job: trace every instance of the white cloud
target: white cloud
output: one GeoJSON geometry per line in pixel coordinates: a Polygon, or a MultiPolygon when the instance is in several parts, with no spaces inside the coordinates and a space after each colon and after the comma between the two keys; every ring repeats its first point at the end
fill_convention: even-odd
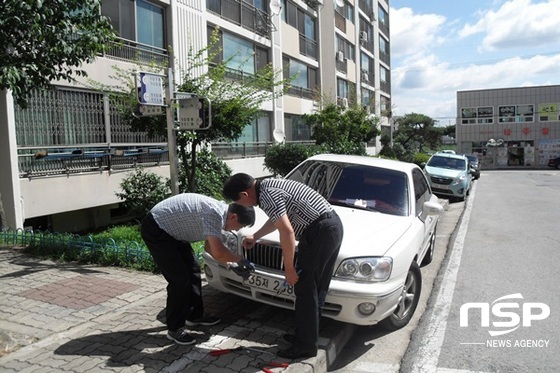
{"type": "Polygon", "coordinates": [[[400,9],[391,9],[390,18],[391,16],[391,52],[392,56],[397,57],[404,55],[412,55],[420,53],[434,45],[441,43],[442,39],[438,34],[439,29],[445,22],[446,18],[440,15],[431,14],[425,15],[414,14],[412,9],[408,8],[402,8],[400,9]]]}
{"type": "Polygon", "coordinates": [[[457,91],[525,86],[560,84],[560,27],[556,25],[560,19],[560,0],[542,1],[538,3],[534,0],[508,0],[499,4],[488,2],[488,7],[498,10],[480,10],[476,13],[463,13],[465,17],[478,16],[479,21],[465,25],[457,24],[466,22],[458,18],[450,21],[446,16],[434,14],[417,14],[411,8],[391,9],[391,52],[392,56],[391,81],[393,111],[396,116],[413,112],[425,114],[439,120],[443,125],[454,124],[457,113],[456,104],[457,91]],[[477,53],[477,47],[486,53],[477,53]],[[461,30],[459,35],[453,30],[461,30]],[[547,49],[542,47],[548,42],[547,49]]]}
{"type": "Polygon", "coordinates": [[[480,49],[480,52],[528,46],[529,47],[557,44],[560,37],[560,28],[557,23],[560,18],[560,0],[552,0],[537,3],[530,0],[513,0],[505,2],[497,11],[480,12],[481,19],[477,23],[465,25],[459,33],[460,37],[468,37],[479,33],[484,35],[480,49]]]}

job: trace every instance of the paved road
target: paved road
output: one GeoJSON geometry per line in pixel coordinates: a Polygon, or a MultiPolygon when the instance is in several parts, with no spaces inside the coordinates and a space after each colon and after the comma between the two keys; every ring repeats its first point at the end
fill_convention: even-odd
{"type": "Polygon", "coordinates": [[[556,373],[560,371],[559,349],[560,341],[560,297],[556,295],[560,277],[558,273],[560,204],[560,172],[549,170],[483,172],[472,199],[468,201],[463,218],[430,313],[422,321],[414,336],[402,365],[402,372],[438,373],[475,372],[556,373]],[[461,315],[461,310],[474,303],[474,307],[461,315]]]}

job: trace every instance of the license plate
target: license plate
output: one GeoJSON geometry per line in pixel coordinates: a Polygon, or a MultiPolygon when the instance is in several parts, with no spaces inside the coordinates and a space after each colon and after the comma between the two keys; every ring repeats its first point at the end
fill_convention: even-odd
{"type": "Polygon", "coordinates": [[[441,189],[449,190],[450,189],[449,185],[439,184],[435,184],[435,187],[441,189]]]}
{"type": "Polygon", "coordinates": [[[244,284],[278,295],[284,294],[285,295],[294,295],[294,290],[292,285],[285,284],[284,280],[275,279],[263,276],[257,274],[253,274],[248,280],[244,281],[244,284]]]}

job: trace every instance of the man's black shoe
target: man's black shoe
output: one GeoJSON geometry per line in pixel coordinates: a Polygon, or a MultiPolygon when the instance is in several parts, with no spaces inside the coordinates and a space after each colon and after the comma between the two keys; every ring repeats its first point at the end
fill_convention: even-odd
{"type": "Polygon", "coordinates": [[[295,336],[296,335],[287,333],[283,335],[283,339],[288,342],[293,344],[295,341],[295,336]]]}
{"type": "Polygon", "coordinates": [[[317,354],[317,350],[312,351],[306,351],[296,350],[292,347],[287,349],[278,351],[277,356],[288,359],[292,360],[295,359],[306,358],[315,357],[317,354]]]}

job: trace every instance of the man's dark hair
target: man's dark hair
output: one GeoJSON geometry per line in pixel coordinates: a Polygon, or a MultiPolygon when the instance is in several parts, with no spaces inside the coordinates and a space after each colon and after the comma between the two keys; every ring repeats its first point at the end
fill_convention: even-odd
{"type": "Polygon", "coordinates": [[[225,183],[223,187],[223,193],[224,197],[228,199],[233,201],[237,201],[241,192],[245,191],[251,187],[255,179],[251,176],[247,174],[243,173],[238,173],[231,176],[225,183]]]}
{"type": "Polygon", "coordinates": [[[228,212],[231,213],[236,214],[238,218],[238,222],[243,225],[250,227],[254,225],[255,221],[255,211],[252,206],[248,207],[244,206],[234,203],[230,203],[228,208],[228,212]]]}

